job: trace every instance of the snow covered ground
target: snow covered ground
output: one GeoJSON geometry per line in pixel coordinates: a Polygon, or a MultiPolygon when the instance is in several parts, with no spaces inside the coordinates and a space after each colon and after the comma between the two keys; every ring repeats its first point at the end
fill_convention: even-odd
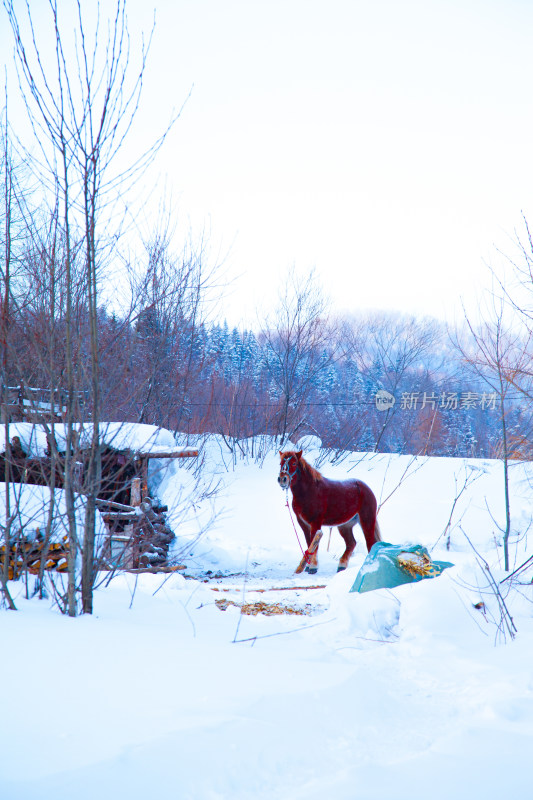
{"type": "MultiPolygon", "coordinates": [[[[160,477],[159,496],[181,520],[174,552],[187,567],[185,575],[121,575],[97,591],[93,617],[63,618],[47,601],[25,600],[22,584],[11,584],[19,612],[0,611],[0,799],[5,800],[78,800],[167,797],[182,800],[301,800],[478,799],[531,796],[530,756],[533,737],[533,569],[500,586],[518,632],[513,640],[502,625],[497,598],[487,587],[490,577],[471,545],[487,560],[496,581],[502,580],[503,477],[499,462],[354,454],[333,464],[312,446],[304,454],[329,477],[362,477],[383,504],[379,519],[384,540],[396,543],[422,543],[436,559],[455,563],[438,578],[362,595],[349,592],[366,553],[362,535],[348,571],[335,573],[343,542],[336,531],[325,531],[320,550],[318,575],[293,575],[301,555],[283,492],[277,485],[278,455],[270,451],[257,462],[250,456],[234,459],[222,441],[214,440],[205,449],[202,473],[219,483],[219,494],[198,504],[187,522],[179,510],[193,481],[192,472],[171,461],[160,477]],[[286,607],[302,613],[242,615],[237,604],[261,602],[286,607]],[[197,538],[205,522],[215,519],[207,532],[197,538]]],[[[512,565],[517,567],[531,555],[531,471],[526,464],[512,467],[512,565]]]]}

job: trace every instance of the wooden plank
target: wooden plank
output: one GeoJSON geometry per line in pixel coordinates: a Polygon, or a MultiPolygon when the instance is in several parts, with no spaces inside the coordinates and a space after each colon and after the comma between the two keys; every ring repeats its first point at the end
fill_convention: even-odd
{"type": "Polygon", "coordinates": [[[113,501],[97,498],[95,502],[100,510],[100,506],[106,506],[112,509],[128,512],[135,512],[135,509],[133,505],[129,505],[123,504],[113,501]]]}
{"type": "Polygon", "coordinates": [[[112,512],[114,511],[108,512],[102,511],[102,517],[104,520],[104,522],[111,521],[109,522],[122,520],[133,521],[139,519],[139,515],[134,512],[124,512],[120,511],[112,512]]]}
{"type": "Polygon", "coordinates": [[[147,459],[154,458],[164,458],[173,459],[182,458],[197,457],[200,451],[191,449],[187,449],[185,450],[176,451],[170,452],[157,452],[143,453],[142,456],[147,459]]]}
{"type": "MultiPolygon", "coordinates": [[[[326,588],[326,584],[322,585],[314,585],[310,586],[304,585],[293,586],[275,587],[252,589],[254,588],[246,588],[247,593],[260,593],[273,592],[292,591],[313,590],[317,590],[326,588]]],[[[210,587],[209,587],[212,591],[219,592],[242,592],[241,588],[238,586],[231,588],[210,587]]]]}

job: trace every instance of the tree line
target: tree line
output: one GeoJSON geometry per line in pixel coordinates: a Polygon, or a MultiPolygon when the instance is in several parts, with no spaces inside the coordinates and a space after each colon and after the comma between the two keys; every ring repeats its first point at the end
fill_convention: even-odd
{"type": "MultiPolygon", "coordinates": [[[[488,458],[502,457],[501,405],[505,403],[506,434],[511,457],[521,457],[528,449],[530,417],[529,397],[510,384],[505,395],[491,383],[491,369],[482,370],[455,346],[442,322],[387,313],[358,314],[340,319],[328,316],[314,276],[291,277],[280,308],[253,331],[206,319],[206,296],[210,289],[201,258],[188,252],[173,257],[162,241],[146,247],[145,262],[137,267],[126,313],[102,305],[97,307],[99,409],[94,408],[90,366],[91,338],[89,309],[77,299],[72,308],[76,373],[72,388],[87,401],[74,412],[77,417],[153,424],[190,436],[217,432],[235,443],[263,435],[275,436],[280,445],[314,434],[328,449],[488,458]],[[312,291],[322,307],[298,309],[299,319],[287,319],[300,294],[312,291]],[[393,404],[382,410],[376,399],[383,390],[393,397],[393,404]]],[[[47,249],[36,252],[33,238],[16,256],[16,278],[12,284],[9,325],[5,332],[6,384],[60,389],[68,386],[61,259],[51,266],[47,249]]]]}

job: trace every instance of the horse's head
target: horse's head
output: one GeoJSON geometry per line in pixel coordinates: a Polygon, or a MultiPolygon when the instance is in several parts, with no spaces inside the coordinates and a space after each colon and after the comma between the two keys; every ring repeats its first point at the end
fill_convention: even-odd
{"type": "Polygon", "coordinates": [[[293,478],[297,473],[299,469],[302,452],[301,450],[297,452],[292,451],[282,452],[279,453],[281,462],[278,480],[279,485],[284,489],[288,489],[291,484],[293,478]]]}

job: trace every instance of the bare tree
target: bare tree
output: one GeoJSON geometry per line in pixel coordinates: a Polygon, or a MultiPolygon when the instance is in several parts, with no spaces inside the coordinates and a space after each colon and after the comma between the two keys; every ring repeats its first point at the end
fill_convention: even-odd
{"type": "Polygon", "coordinates": [[[12,517],[10,503],[11,464],[10,451],[9,419],[7,410],[9,405],[8,376],[10,341],[9,342],[11,299],[12,221],[13,199],[13,167],[9,144],[8,127],[6,121],[2,138],[2,205],[4,224],[1,234],[3,239],[2,266],[2,295],[0,299],[0,338],[1,358],[0,362],[1,388],[0,405],[5,409],[5,440],[4,475],[0,477],[4,481],[5,491],[5,518],[1,526],[3,530],[3,564],[0,573],[0,587],[9,609],[17,610],[8,588],[12,517]]]}
{"type": "MultiPolygon", "coordinates": [[[[398,390],[404,389],[407,377],[411,383],[410,391],[414,391],[424,380],[427,384],[431,372],[439,370],[441,360],[438,355],[439,342],[443,339],[437,321],[430,319],[418,319],[397,314],[375,313],[343,320],[339,328],[339,345],[344,358],[353,360],[363,374],[371,380],[374,386],[385,389],[397,398],[398,390]],[[430,366],[428,362],[431,357],[435,362],[430,366]]],[[[378,452],[386,433],[394,422],[398,423],[398,404],[389,408],[379,417],[373,450],[378,452]]]]}
{"type": "Polygon", "coordinates": [[[132,295],[134,299],[132,321],[134,333],[132,360],[137,379],[136,402],[138,407],[137,418],[139,422],[157,424],[178,430],[186,418],[190,401],[196,392],[204,358],[202,341],[203,327],[211,290],[216,280],[217,266],[207,267],[205,263],[205,248],[202,242],[198,248],[189,243],[178,253],[173,253],[171,231],[165,229],[146,243],[146,260],[144,268],[133,271],[132,295]]]}
{"type": "MultiPolygon", "coordinates": [[[[527,219],[523,216],[524,235],[515,234],[515,254],[501,253],[505,261],[512,271],[512,282],[507,284],[491,269],[493,281],[498,287],[499,294],[505,301],[507,306],[514,312],[515,320],[515,327],[518,323],[522,329],[522,338],[530,343],[533,341],[533,237],[527,219]]],[[[533,401],[533,369],[531,365],[531,359],[526,360],[506,376],[508,381],[518,393],[529,403],[533,401]]]]}
{"type": "Polygon", "coordinates": [[[294,436],[305,421],[305,407],[307,396],[313,383],[326,365],[323,356],[324,351],[329,352],[329,358],[333,357],[331,351],[333,340],[327,319],[328,303],[319,285],[314,270],[302,277],[291,267],[280,293],[277,308],[264,322],[262,332],[266,366],[274,393],[279,401],[279,411],[277,417],[276,434],[282,443],[287,437],[294,436]]]}
{"type": "Polygon", "coordinates": [[[524,337],[523,330],[517,330],[507,318],[505,297],[499,296],[493,293],[490,297],[485,319],[476,326],[465,314],[467,336],[462,336],[456,331],[452,336],[452,340],[466,363],[492,391],[498,398],[501,441],[500,455],[503,464],[504,488],[505,526],[503,530],[504,562],[505,570],[509,571],[509,540],[511,529],[511,514],[509,480],[509,464],[513,449],[509,434],[509,416],[511,409],[509,395],[518,375],[522,375],[526,365],[530,364],[532,336],[530,332],[524,337]]]}
{"type": "Polygon", "coordinates": [[[69,614],[76,614],[75,573],[79,539],[74,510],[75,417],[74,400],[79,375],[87,380],[91,398],[92,438],[87,480],[84,488],[87,498],[82,550],[81,593],[83,612],[92,613],[92,594],[95,577],[94,545],[96,504],[101,478],[101,459],[98,318],[99,274],[111,250],[104,248],[103,223],[111,217],[113,203],[126,192],[131,181],[156,153],[169,129],[138,159],[125,168],[115,168],[138,109],[149,46],[141,46],[138,65],[131,64],[125,0],[116,0],[112,19],[102,24],[98,7],[94,27],[87,20],[87,9],[80,0],[76,2],[77,21],[73,31],[58,0],[48,0],[48,29],[41,22],[37,31],[29,4],[19,11],[13,0],[3,0],[13,34],[21,90],[41,154],[39,167],[46,187],[58,208],[63,240],[66,293],[65,326],[65,351],[67,398],[67,438],[64,469],[70,535],[69,614]],[[89,368],[86,374],[83,358],[76,365],[74,348],[75,324],[73,310],[75,262],[81,260],[84,273],[84,299],[89,331],[89,368]],[[54,43],[55,62],[52,67],[44,57],[44,43],[50,34],[54,43]]]}

